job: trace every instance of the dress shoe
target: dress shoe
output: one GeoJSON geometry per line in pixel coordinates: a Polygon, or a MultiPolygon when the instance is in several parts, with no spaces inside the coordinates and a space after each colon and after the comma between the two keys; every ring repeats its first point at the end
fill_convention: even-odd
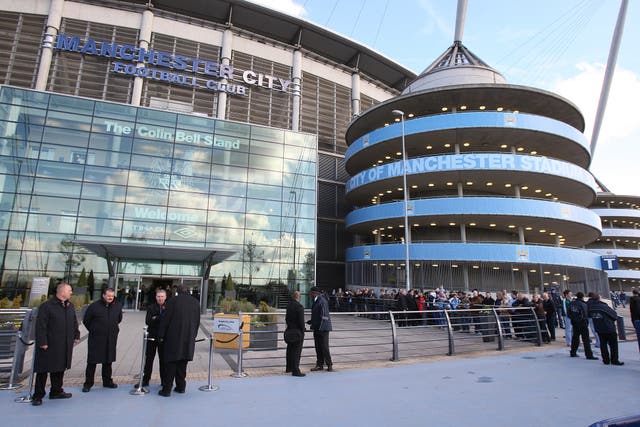
{"type": "Polygon", "coordinates": [[[177,393],[184,394],[185,392],[185,390],[183,389],[178,389],[177,387],[172,390],[177,393]]]}
{"type": "Polygon", "coordinates": [[[599,358],[594,356],[590,356],[592,357],[586,357],[587,360],[599,360],[599,358]]]}
{"type": "Polygon", "coordinates": [[[611,363],[608,361],[603,361],[604,366],[605,365],[609,365],[611,363]]]}
{"type": "Polygon", "coordinates": [[[611,362],[611,365],[620,366],[624,365],[624,362],[619,362],[619,361],[617,362],[611,362]]]}
{"type": "Polygon", "coordinates": [[[300,377],[304,377],[307,375],[301,372],[295,372],[291,374],[293,375],[291,376],[300,377]]]}
{"type": "Polygon", "coordinates": [[[286,368],[285,373],[291,373],[292,372],[291,369],[287,369],[286,368]]]}
{"type": "Polygon", "coordinates": [[[32,398],[32,402],[31,402],[33,406],[38,406],[42,405],[42,398],[32,398]]]}
{"type": "Polygon", "coordinates": [[[580,357],[576,354],[570,354],[570,357],[580,357]]]}
{"type": "Polygon", "coordinates": [[[171,392],[169,391],[160,390],[158,393],[158,395],[165,397],[169,397],[171,396],[171,392]]]}
{"type": "Polygon", "coordinates": [[[321,366],[316,366],[312,368],[309,370],[313,372],[318,371],[322,371],[323,369],[323,367],[321,366]]]}
{"type": "Polygon", "coordinates": [[[112,382],[113,383],[103,384],[104,389],[105,388],[109,388],[114,389],[118,387],[118,385],[112,382]]]}
{"type": "Polygon", "coordinates": [[[85,386],[87,385],[83,386],[82,391],[84,393],[90,392],[91,388],[91,386],[85,386]]]}
{"type": "Polygon", "coordinates": [[[72,397],[72,393],[62,392],[60,392],[49,396],[50,399],[67,399],[72,397]]]}
{"type": "Polygon", "coordinates": [[[331,365],[327,367],[327,371],[329,372],[333,372],[334,371],[332,365],[331,365]]]}

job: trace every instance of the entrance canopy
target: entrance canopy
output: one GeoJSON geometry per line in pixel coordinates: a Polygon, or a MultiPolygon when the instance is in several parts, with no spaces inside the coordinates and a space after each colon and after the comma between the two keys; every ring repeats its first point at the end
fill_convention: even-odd
{"type": "Polygon", "coordinates": [[[85,241],[75,240],[75,244],[82,246],[97,255],[107,259],[121,259],[150,260],[172,262],[179,262],[206,263],[210,265],[214,265],[223,261],[235,253],[234,251],[227,251],[208,248],[199,248],[179,246],[154,245],[135,243],[105,242],[85,241]]]}

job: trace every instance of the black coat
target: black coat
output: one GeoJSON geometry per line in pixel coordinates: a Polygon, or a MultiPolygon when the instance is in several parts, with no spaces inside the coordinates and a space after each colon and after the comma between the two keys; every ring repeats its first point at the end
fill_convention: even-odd
{"type": "Polygon", "coordinates": [[[305,326],[304,313],[304,308],[299,302],[295,300],[291,300],[288,304],[286,308],[286,313],[285,320],[287,325],[286,329],[297,329],[301,331],[304,337],[305,326]]]}
{"type": "Polygon", "coordinates": [[[61,372],[71,367],[72,355],[74,340],[79,339],[80,334],[74,306],[69,302],[63,302],[54,297],[40,305],[37,313],[35,345],[36,350],[34,366],[35,373],[52,372],[61,372]],[[48,345],[47,351],[42,349],[42,345],[48,345]]]}
{"type": "Polygon", "coordinates": [[[324,296],[325,295],[318,295],[315,299],[312,305],[311,312],[311,318],[310,322],[311,328],[315,331],[320,331],[324,332],[332,330],[332,325],[330,317],[328,302],[324,296]]]}
{"type": "Polygon", "coordinates": [[[166,304],[162,310],[160,306],[156,301],[147,307],[145,322],[148,327],[147,331],[150,338],[156,338],[159,324],[166,308],[166,304]]]}
{"type": "Polygon", "coordinates": [[[89,332],[88,341],[88,348],[87,363],[92,364],[96,364],[111,363],[116,360],[116,352],[117,340],[119,332],[119,324],[122,320],[122,305],[116,299],[108,305],[102,298],[88,306],[83,319],[83,323],[89,332]]]}
{"type": "Polygon", "coordinates": [[[164,344],[164,360],[167,362],[184,361],[192,361],[195,348],[195,341],[198,331],[200,319],[200,308],[199,301],[189,294],[183,293],[176,296],[168,300],[166,304],[166,310],[162,318],[158,328],[158,337],[162,339],[164,344]]]}
{"type": "Polygon", "coordinates": [[[616,334],[616,322],[618,318],[617,313],[604,302],[595,300],[589,305],[588,316],[593,319],[594,328],[598,334],[616,334]]]}

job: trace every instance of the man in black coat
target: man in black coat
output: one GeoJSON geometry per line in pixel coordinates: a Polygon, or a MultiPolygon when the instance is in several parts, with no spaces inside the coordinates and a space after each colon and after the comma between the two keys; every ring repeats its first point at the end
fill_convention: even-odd
{"type": "Polygon", "coordinates": [[[293,298],[286,307],[286,313],[285,320],[287,325],[285,334],[290,334],[298,337],[298,341],[291,341],[287,343],[286,358],[286,372],[291,372],[293,376],[302,377],[306,375],[300,371],[299,366],[304,339],[305,326],[304,313],[304,309],[300,302],[300,291],[293,291],[293,298]]]}
{"type": "Polygon", "coordinates": [[[594,328],[600,339],[602,359],[605,365],[623,365],[624,363],[619,361],[618,350],[618,337],[616,327],[616,323],[618,316],[616,312],[605,303],[601,301],[600,296],[595,294],[592,302],[589,308],[588,315],[593,320],[594,328]]]}
{"type": "Polygon", "coordinates": [[[112,364],[116,359],[117,338],[119,333],[119,325],[123,316],[121,303],[115,299],[115,291],[111,288],[106,288],[102,294],[102,298],[89,305],[83,319],[83,323],[89,332],[88,339],[88,348],[86,372],[82,392],[89,392],[94,383],[96,364],[102,364],[102,380],[104,388],[118,388],[112,378],[112,364]]]}
{"type": "Polygon", "coordinates": [[[313,299],[311,314],[311,319],[308,323],[310,324],[313,331],[315,348],[317,358],[315,367],[310,371],[319,371],[323,370],[323,366],[326,364],[328,372],[333,371],[333,365],[329,347],[329,333],[332,329],[328,303],[327,299],[321,292],[320,288],[313,286],[310,290],[310,294],[313,299]]]}
{"type": "Polygon", "coordinates": [[[50,399],[66,399],[71,397],[72,393],[67,393],[62,389],[63,383],[64,371],[71,368],[73,345],[78,343],[80,335],[74,306],[69,300],[72,294],[72,287],[68,284],[62,283],[57,286],[56,295],[41,305],[38,310],[36,323],[34,371],[36,375],[34,392],[32,396],[32,406],[38,406],[42,404],[42,399],[45,395],[45,387],[48,373],[51,381],[50,399]]]}
{"type": "Polygon", "coordinates": [[[589,336],[588,313],[587,305],[584,301],[584,293],[580,292],[577,292],[576,297],[569,305],[568,310],[568,316],[571,320],[572,328],[572,337],[570,355],[572,357],[578,357],[577,352],[581,337],[583,343],[586,359],[591,360],[597,360],[598,358],[594,356],[591,348],[589,336]]]}
{"type": "Polygon", "coordinates": [[[164,362],[164,376],[162,380],[162,388],[159,392],[159,395],[167,397],[171,396],[171,389],[175,378],[175,386],[174,390],[178,393],[184,393],[186,389],[186,380],[187,362],[193,360],[195,348],[195,341],[198,331],[200,319],[200,310],[199,301],[189,294],[188,289],[184,284],[180,284],[177,289],[178,295],[168,300],[166,304],[166,309],[158,328],[158,337],[163,344],[164,362]]]}
{"type": "Polygon", "coordinates": [[[158,327],[166,309],[165,303],[167,295],[165,289],[157,289],[155,295],[155,302],[151,304],[147,307],[145,322],[147,326],[148,338],[146,349],[144,371],[142,381],[142,386],[148,386],[151,377],[155,356],[157,351],[159,357],[160,377],[163,378],[164,364],[163,345],[158,340],[158,327]]]}
{"type": "Polygon", "coordinates": [[[629,305],[631,317],[631,321],[636,331],[637,336],[637,340],[639,349],[640,349],[640,293],[637,289],[633,289],[632,296],[629,300],[629,305]]]}

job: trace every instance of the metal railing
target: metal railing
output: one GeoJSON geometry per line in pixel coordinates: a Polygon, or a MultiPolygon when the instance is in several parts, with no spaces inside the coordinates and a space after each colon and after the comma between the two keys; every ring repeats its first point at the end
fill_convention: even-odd
{"type": "MultiPolygon", "coordinates": [[[[541,324],[532,307],[520,308],[494,308],[446,310],[404,311],[331,312],[333,329],[330,335],[330,347],[333,360],[337,365],[356,365],[363,362],[379,360],[386,361],[398,361],[403,358],[439,356],[481,351],[497,351],[534,344],[542,345],[541,324]]],[[[224,352],[238,355],[234,366],[230,365],[237,377],[245,375],[244,369],[258,369],[284,367],[286,347],[283,338],[285,312],[269,313],[278,319],[273,322],[261,322],[257,329],[251,323],[248,348],[215,349],[216,352],[224,352]]],[[[300,366],[315,366],[315,355],[313,333],[308,330],[305,336],[300,366]]],[[[253,317],[263,313],[241,313],[253,317]]]]}
{"type": "Polygon", "coordinates": [[[28,346],[32,344],[28,342],[32,330],[31,326],[32,322],[32,316],[36,312],[31,309],[0,309],[0,372],[3,373],[9,372],[8,383],[0,385],[0,389],[5,390],[13,390],[22,386],[16,383],[23,372],[25,352],[28,346]]]}

